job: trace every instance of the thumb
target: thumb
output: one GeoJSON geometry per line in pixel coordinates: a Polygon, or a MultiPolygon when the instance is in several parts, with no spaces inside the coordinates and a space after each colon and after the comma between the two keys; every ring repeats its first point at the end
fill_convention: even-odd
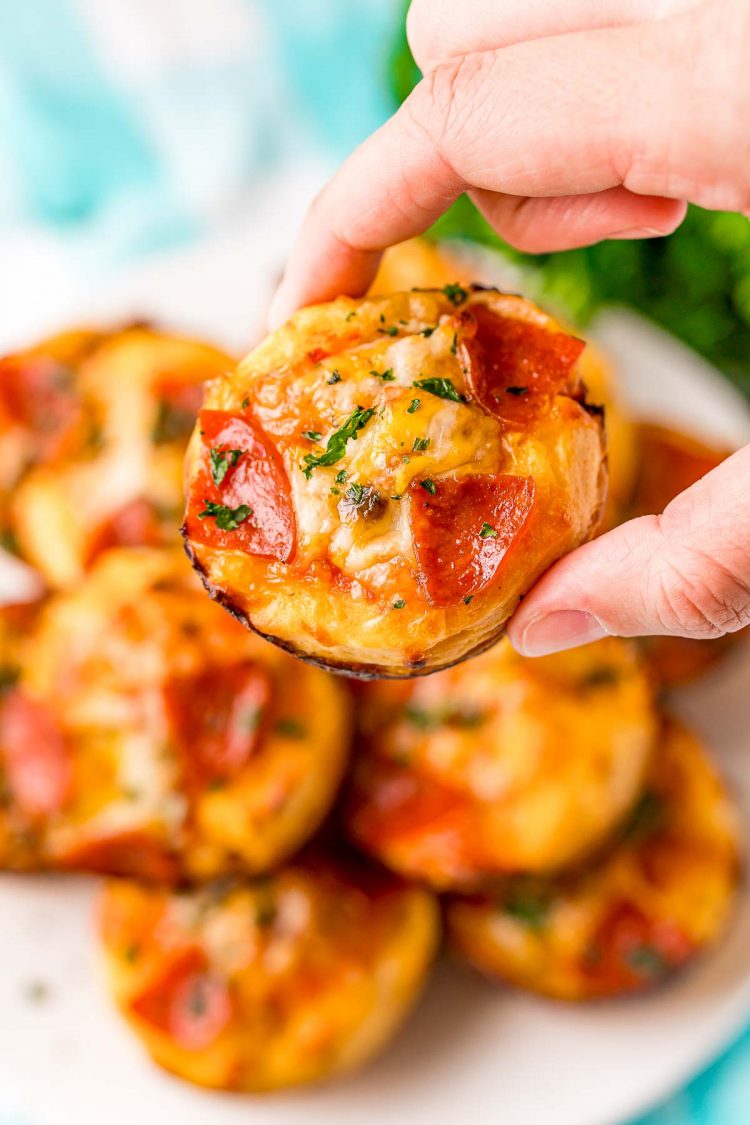
{"type": "Polygon", "coordinates": [[[585,644],[609,634],[631,636],[666,634],[694,638],[713,638],[739,630],[750,622],[750,445],[727,460],[674,500],[660,516],[647,516],[632,521],[583,546],[554,565],[525,598],[507,628],[512,645],[523,655],[537,656],[585,644]]]}

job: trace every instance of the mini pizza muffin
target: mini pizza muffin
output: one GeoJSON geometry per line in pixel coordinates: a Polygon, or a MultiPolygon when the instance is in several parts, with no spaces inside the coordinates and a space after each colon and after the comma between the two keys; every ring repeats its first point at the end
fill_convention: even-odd
{"type": "Polygon", "coordinates": [[[594,645],[542,659],[524,660],[505,641],[477,659],[417,682],[369,684],[359,696],[360,741],[344,811],[348,831],[357,844],[396,871],[446,889],[477,885],[510,872],[538,872],[560,868],[590,853],[626,817],[639,793],[657,727],[649,684],[630,643],[610,637],[594,645]]]}
{"type": "Polygon", "coordinates": [[[198,891],[180,894],[117,881],[106,888],[101,907],[101,934],[114,1000],[159,1066],[199,1085],[238,1091],[265,1091],[322,1080],[361,1065],[389,1041],[422,988],[437,944],[439,921],[435,900],[425,890],[403,884],[391,876],[318,855],[307,855],[260,881],[213,883],[198,891]]]}
{"type": "Polygon", "coordinates": [[[740,870],[739,836],[736,813],[696,737],[680,726],[670,722],[652,762],[645,790],[630,819],[609,853],[587,870],[554,879],[512,880],[492,896],[452,899],[446,908],[450,937],[457,952],[484,973],[557,998],[576,1001],[613,996],[651,987],[714,943],[724,931],[731,909],[740,870]]]}
{"type": "Polygon", "coordinates": [[[0,360],[0,510],[6,543],[39,569],[51,586],[66,586],[79,579],[101,549],[119,545],[156,545],[175,542],[182,504],[182,465],[186,444],[201,401],[203,381],[231,368],[232,362],[222,353],[200,343],[135,326],[111,333],[75,332],[54,338],[29,351],[0,360]]]}
{"type": "MultiPolygon", "coordinates": [[[[731,454],[731,450],[708,445],[687,434],[652,423],[642,423],[638,425],[639,471],[635,492],[628,516],[632,518],[644,515],[661,514],[671,501],[717,466],[731,454]]],[[[672,687],[689,681],[711,669],[742,635],[738,633],[712,640],[699,640],[681,637],[659,636],[643,638],[641,642],[642,650],[657,682],[666,687],[672,687]]]]}
{"type": "MultiPolygon", "coordinates": [[[[389,248],[384,255],[370,292],[380,294],[407,289],[413,286],[438,287],[454,282],[467,286],[474,280],[507,288],[516,285],[519,272],[517,265],[504,258],[501,253],[467,240],[435,243],[423,238],[415,238],[389,248]]],[[[608,491],[602,529],[607,529],[619,522],[632,498],[638,464],[637,428],[623,399],[617,373],[609,357],[589,341],[579,360],[579,368],[590,402],[604,406],[607,432],[608,491]]]]}
{"type": "Polygon", "coordinates": [[[178,549],[123,548],[105,553],[76,592],[58,595],[44,608],[30,638],[17,681],[6,694],[0,714],[0,779],[3,791],[0,867],[92,870],[158,880],[202,879],[233,871],[257,873],[283,860],[309,838],[332,803],[345,765],[349,736],[347,700],[335,679],[304,666],[243,630],[207,599],[178,549]]]}
{"type": "Polygon", "coordinates": [[[212,595],[252,628],[302,657],[350,675],[403,677],[433,671],[485,648],[500,636],[521,595],[553,561],[595,533],[607,488],[600,412],[587,408],[577,364],[583,346],[524,298],[454,285],[356,301],[347,298],[302,310],[257,348],[231,376],[210,383],[188,456],[188,502],[184,530],[189,552],[212,595]]]}

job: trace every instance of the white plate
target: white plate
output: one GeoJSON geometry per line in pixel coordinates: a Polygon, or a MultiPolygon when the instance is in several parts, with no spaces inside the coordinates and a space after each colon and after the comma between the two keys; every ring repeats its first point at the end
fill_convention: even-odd
{"type": "MultiPolygon", "coordinates": [[[[384,1056],[362,1074],[330,1087],[257,1099],[205,1094],[156,1071],[116,1016],[98,980],[91,917],[95,885],[89,881],[3,877],[0,881],[0,1100],[17,1105],[34,1125],[123,1125],[164,1121],[188,1125],[299,1125],[375,1125],[390,1120],[419,1125],[454,1125],[457,1120],[513,1125],[611,1125],[639,1112],[671,1092],[714,1054],[750,1015],[750,960],[747,954],[750,896],[744,894],[727,940],[692,970],[650,997],[575,1009],[491,987],[453,966],[442,964],[413,1018],[384,1056]]],[[[257,238],[246,233],[155,264],[99,302],[94,310],[123,316],[136,311],[206,331],[239,347],[260,311],[260,293],[251,302],[236,269],[241,260],[272,276],[276,253],[268,241],[260,253],[257,238]]],[[[698,432],[737,444],[750,439],[750,423],[744,403],[713,371],[661,333],[629,314],[609,314],[600,325],[600,336],[620,358],[630,396],[642,414],[692,426],[698,432]]],[[[750,691],[750,651],[746,645],[710,678],[681,693],[674,706],[710,741],[750,823],[750,691]]]]}

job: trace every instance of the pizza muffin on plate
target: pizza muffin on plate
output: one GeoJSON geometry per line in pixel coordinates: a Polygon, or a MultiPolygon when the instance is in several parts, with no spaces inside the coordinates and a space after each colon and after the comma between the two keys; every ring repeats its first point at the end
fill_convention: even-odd
{"type": "Polygon", "coordinates": [[[208,345],[137,325],[111,332],[81,331],[67,333],[0,361],[0,514],[6,543],[40,571],[51,586],[66,586],[79,579],[99,552],[110,546],[174,544],[182,505],[182,461],[202,395],[202,382],[230,369],[233,361],[208,345]]]}
{"type": "Polygon", "coordinates": [[[731,911],[740,870],[739,834],[736,813],[697,739],[683,727],[669,721],[653,758],[644,791],[631,817],[608,853],[586,870],[549,880],[513,880],[491,895],[451,899],[447,908],[448,931],[457,952],[485,974],[564,1000],[583,1000],[621,994],[651,987],[710,947],[723,933],[731,911]]]}
{"type": "Polygon", "coordinates": [[[196,891],[177,893],[126,882],[112,882],[104,893],[100,915],[101,935],[114,999],[154,1060],[165,1069],[199,1085],[239,1091],[264,1091],[318,1081],[361,1065],[389,1041],[424,985],[438,940],[439,918],[435,901],[428,892],[366,867],[317,854],[306,855],[260,880],[214,883],[196,891]]]}
{"type": "Polygon", "coordinates": [[[356,301],[346,298],[301,310],[244,360],[234,374],[210,382],[187,459],[188,501],[184,530],[190,555],[213,596],[253,629],[300,656],[350,675],[407,677],[436,670],[486,648],[500,636],[520,597],[553,561],[592,535],[598,526],[607,486],[601,411],[587,406],[577,364],[584,345],[524,298],[455,285],[356,301]]]}
{"type": "Polygon", "coordinates": [[[444,889],[479,885],[509,872],[554,871],[591,853],[627,815],[638,797],[657,728],[649,682],[630,642],[610,637],[598,643],[557,655],[528,661],[516,654],[506,640],[478,658],[427,678],[406,682],[379,682],[365,686],[358,695],[359,742],[343,811],[347,830],[359,846],[396,871],[444,889]]]}
{"type": "Polygon", "coordinates": [[[283,860],[309,839],[334,799],[345,764],[349,738],[348,701],[334,677],[299,664],[238,626],[206,598],[179,549],[120,548],[103,554],[77,591],[57,595],[42,609],[20,661],[20,674],[4,696],[0,713],[0,777],[4,798],[0,812],[0,868],[91,870],[159,880],[203,879],[230,871],[260,872],[283,860]]]}

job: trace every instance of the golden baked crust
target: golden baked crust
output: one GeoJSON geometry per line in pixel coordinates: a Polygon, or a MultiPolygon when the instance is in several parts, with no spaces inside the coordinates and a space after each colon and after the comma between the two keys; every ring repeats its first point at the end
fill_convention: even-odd
{"type": "Polygon", "coordinates": [[[95,870],[157,880],[206,879],[228,871],[259,872],[283,860],[309,838],[331,806],[345,766],[349,741],[348,700],[333,677],[299,664],[238,626],[207,599],[179,550],[123,548],[104,553],[78,590],[54,597],[42,610],[20,659],[20,677],[6,694],[0,714],[0,779],[5,796],[0,813],[0,868],[95,870]]]}
{"type": "Polygon", "coordinates": [[[610,637],[594,645],[533,661],[518,656],[506,641],[475,659],[419,681],[369,684],[358,694],[359,741],[345,808],[345,824],[356,843],[396,871],[444,889],[476,885],[509,872],[554,871],[592,852],[628,814],[639,792],[657,728],[649,683],[629,642],[610,637]]]}
{"type": "Polygon", "coordinates": [[[582,346],[524,298],[455,285],[356,301],[346,298],[300,311],[250,355],[231,376],[211,382],[187,458],[188,504],[184,529],[190,555],[212,595],[256,631],[302,657],[352,675],[412,676],[447,666],[494,643],[522,594],[553,561],[595,533],[604,503],[606,470],[601,416],[585,404],[576,365],[582,346]]]}
{"type": "Polygon", "coordinates": [[[136,325],[112,332],[75,331],[47,340],[30,350],[0,359],[0,518],[6,543],[37,568],[52,587],[68,586],[78,580],[101,551],[111,546],[174,544],[182,505],[182,467],[185,449],[201,399],[203,381],[230,369],[233,361],[208,345],[136,325]]]}
{"type": "Polygon", "coordinates": [[[264,1091],[318,1081],[361,1065],[390,1040],[424,984],[437,942],[439,921],[436,905],[429,893],[362,866],[318,856],[305,856],[261,881],[214,885],[181,896],[124,882],[109,884],[101,904],[101,933],[114,999],[154,1060],[164,1068],[195,1084],[229,1090],[264,1091]]]}
{"type": "Polygon", "coordinates": [[[629,822],[608,854],[587,870],[554,880],[512,881],[491,897],[455,898],[447,907],[448,932],[457,951],[483,973],[557,998],[576,1001],[621,994],[651,987],[714,943],[723,932],[731,910],[740,869],[739,836],[736,813],[696,737],[671,721],[654,756],[644,792],[629,822]]]}

